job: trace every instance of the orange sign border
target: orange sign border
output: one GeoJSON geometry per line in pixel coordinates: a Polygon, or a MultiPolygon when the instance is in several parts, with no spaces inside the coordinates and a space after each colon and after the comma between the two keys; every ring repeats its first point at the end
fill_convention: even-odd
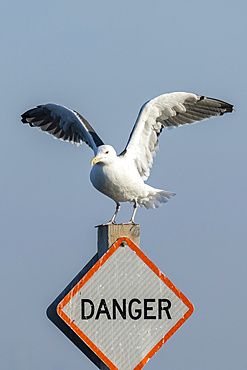
{"type": "Polygon", "coordinates": [[[119,238],[85,275],[63,299],[57,306],[57,313],[62,319],[88,346],[111,370],[119,370],[99,349],[74,323],[63,311],[63,308],[96,272],[113,254],[121,245],[122,241],[126,241],[128,245],[142,260],[177,296],[188,308],[187,312],[154,347],[133,370],[141,370],[148,361],[163,345],[183,324],[192,314],[194,310],[193,305],[184,295],[154,264],[129,238],[125,237],[119,238]]]}

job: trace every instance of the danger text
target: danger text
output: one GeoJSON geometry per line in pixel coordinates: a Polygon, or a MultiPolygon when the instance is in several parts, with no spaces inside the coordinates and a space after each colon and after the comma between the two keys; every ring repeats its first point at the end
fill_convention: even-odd
{"type": "Polygon", "coordinates": [[[84,320],[93,319],[97,320],[101,317],[105,317],[109,320],[115,320],[120,318],[125,319],[129,318],[133,320],[137,320],[142,318],[146,320],[165,319],[172,319],[170,311],[172,305],[170,300],[165,298],[156,299],[152,298],[149,298],[141,300],[137,298],[134,298],[128,301],[124,298],[120,304],[117,299],[113,299],[107,303],[105,299],[101,299],[97,305],[92,300],[84,298],[86,299],[81,299],[81,319],[84,320]]]}

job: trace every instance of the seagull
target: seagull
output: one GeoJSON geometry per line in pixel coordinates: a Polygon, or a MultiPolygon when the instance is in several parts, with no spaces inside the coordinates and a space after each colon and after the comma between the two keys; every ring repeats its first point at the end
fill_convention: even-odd
{"type": "Polygon", "coordinates": [[[94,187],[99,191],[114,200],[116,204],[116,209],[110,221],[102,225],[115,224],[115,219],[120,209],[120,202],[133,202],[133,212],[129,224],[135,224],[134,220],[138,205],[153,209],[168,201],[175,193],[152,187],[145,183],[149,176],[155,154],[158,147],[158,137],[164,127],[171,128],[194,123],[215,116],[222,115],[233,111],[233,106],[223,101],[187,92],[174,92],[161,95],[145,103],[141,108],[136,121],[124,150],[118,155],[113,147],[104,143],[85,118],[75,111],[64,106],[51,103],[40,105],[22,114],[22,122],[52,135],[56,138],[79,145],[85,142],[94,152],[94,157],[91,162],[92,168],[90,174],[90,179],[94,187]]]}

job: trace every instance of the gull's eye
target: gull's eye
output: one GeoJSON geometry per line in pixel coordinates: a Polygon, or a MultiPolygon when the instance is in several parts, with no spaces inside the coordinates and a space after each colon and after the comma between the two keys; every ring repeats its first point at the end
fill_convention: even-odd
{"type": "Polygon", "coordinates": [[[110,151],[106,151],[105,154],[108,154],[109,152],[110,151]]]}

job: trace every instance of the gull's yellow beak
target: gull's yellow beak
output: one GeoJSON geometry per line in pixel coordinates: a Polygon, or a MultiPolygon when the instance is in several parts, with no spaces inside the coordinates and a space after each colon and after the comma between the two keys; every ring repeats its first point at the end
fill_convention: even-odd
{"type": "Polygon", "coordinates": [[[100,161],[100,157],[99,159],[96,155],[91,161],[91,166],[94,166],[96,163],[100,161]]]}

